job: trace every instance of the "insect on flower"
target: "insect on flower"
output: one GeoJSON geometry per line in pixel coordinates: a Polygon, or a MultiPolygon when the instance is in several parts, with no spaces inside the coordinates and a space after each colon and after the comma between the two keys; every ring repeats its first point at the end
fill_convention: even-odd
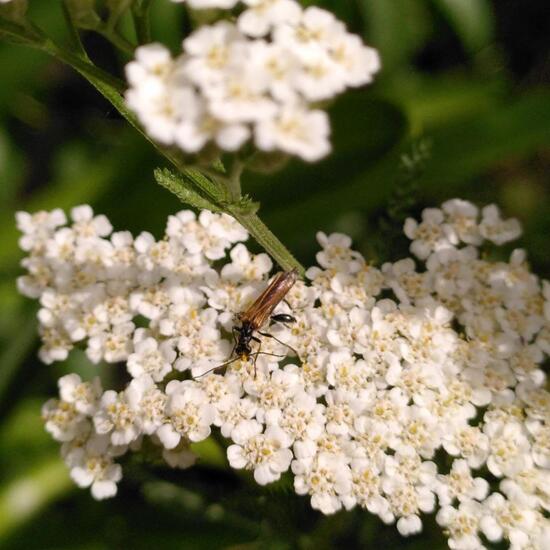
{"type": "Polygon", "coordinates": [[[261,352],[262,341],[255,334],[273,339],[290,349],[298,355],[296,351],[290,346],[269,333],[260,331],[268,321],[285,324],[297,321],[291,314],[280,314],[272,315],[273,311],[284,298],[296,282],[298,277],[297,270],[293,270],[278,273],[272,281],[248,309],[236,316],[241,326],[233,326],[233,333],[235,341],[230,360],[215,368],[215,370],[225,367],[238,360],[247,361],[254,356],[254,368],[258,354],[275,355],[265,352],[261,352]],[[251,342],[256,342],[259,346],[257,351],[253,352],[251,342]]]}

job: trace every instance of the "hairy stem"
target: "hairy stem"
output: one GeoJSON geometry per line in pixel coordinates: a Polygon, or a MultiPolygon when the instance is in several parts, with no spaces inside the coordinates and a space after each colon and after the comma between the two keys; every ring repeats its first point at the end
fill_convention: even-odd
{"type": "Polygon", "coordinates": [[[234,203],[235,202],[241,199],[241,177],[244,170],[245,165],[236,157],[233,162],[230,172],[227,178],[227,185],[231,199],[234,203]]]}
{"type": "Polygon", "coordinates": [[[240,213],[229,207],[229,212],[250,234],[285,271],[296,269],[301,277],[304,277],[305,269],[291,253],[271,231],[256,214],[246,214],[240,213]]]}

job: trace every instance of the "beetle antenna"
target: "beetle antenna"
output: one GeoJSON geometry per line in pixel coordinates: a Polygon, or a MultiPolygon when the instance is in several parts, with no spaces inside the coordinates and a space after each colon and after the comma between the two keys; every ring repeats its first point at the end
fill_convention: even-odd
{"type": "Polygon", "coordinates": [[[219,369],[224,368],[231,364],[240,359],[240,357],[236,357],[222,364],[210,369],[203,373],[199,375],[193,377],[193,379],[197,379],[202,377],[210,373],[219,369]]]}

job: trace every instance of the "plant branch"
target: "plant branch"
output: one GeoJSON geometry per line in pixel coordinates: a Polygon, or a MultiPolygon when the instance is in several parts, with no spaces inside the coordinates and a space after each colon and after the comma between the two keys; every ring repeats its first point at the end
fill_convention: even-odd
{"type": "Polygon", "coordinates": [[[62,6],[62,10],[65,21],[66,21],[70,36],[71,42],[76,51],[81,55],[84,59],[89,60],[81,39],[79,32],[67,3],[67,0],[64,0],[62,6]]]}
{"type": "Polygon", "coordinates": [[[140,2],[135,3],[132,9],[132,13],[136,35],[139,44],[146,44],[151,42],[150,17],[151,0],[143,0],[140,2]]]}
{"type": "Polygon", "coordinates": [[[286,271],[296,269],[302,278],[305,273],[305,269],[291,253],[271,231],[255,213],[242,213],[235,209],[229,206],[228,211],[250,234],[276,261],[286,271]]]}
{"type": "Polygon", "coordinates": [[[91,29],[101,35],[118,49],[130,56],[133,56],[136,48],[136,46],[119,34],[116,30],[111,28],[109,25],[101,24],[95,28],[91,29]]]}
{"type": "Polygon", "coordinates": [[[227,178],[227,184],[230,196],[233,202],[237,201],[241,199],[241,177],[244,170],[245,165],[236,157],[233,162],[231,169],[227,178]]]}

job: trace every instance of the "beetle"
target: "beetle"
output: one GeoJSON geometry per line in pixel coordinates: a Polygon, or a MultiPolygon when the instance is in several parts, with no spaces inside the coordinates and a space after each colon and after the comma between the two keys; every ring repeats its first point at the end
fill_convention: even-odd
{"type": "Polygon", "coordinates": [[[245,311],[237,314],[236,318],[240,325],[232,327],[235,343],[229,360],[211,370],[218,370],[240,359],[247,361],[254,356],[254,365],[259,354],[276,355],[261,351],[261,340],[256,334],[273,339],[297,353],[292,347],[272,335],[261,330],[268,321],[285,324],[297,321],[291,314],[272,314],[277,305],[282,301],[298,279],[297,269],[292,270],[278,273],[267,287],[245,311]],[[253,353],[251,342],[259,343],[259,350],[253,353]]]}

